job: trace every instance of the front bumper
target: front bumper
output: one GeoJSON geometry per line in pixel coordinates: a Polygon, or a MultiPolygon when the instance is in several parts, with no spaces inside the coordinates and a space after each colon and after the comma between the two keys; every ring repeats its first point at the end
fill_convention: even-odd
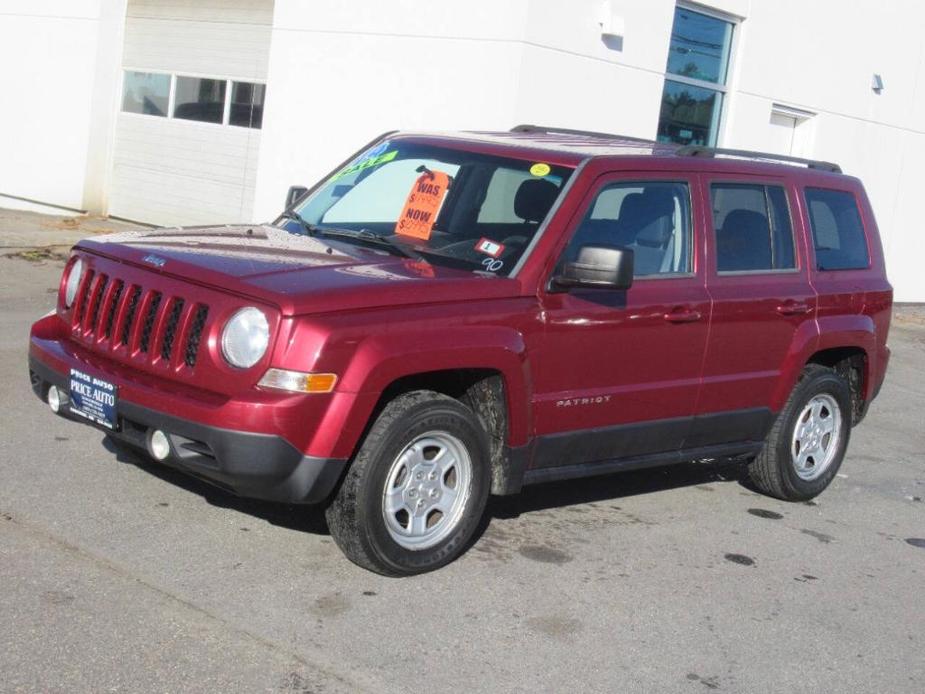
{"type": "MultiPolygon", "coordinates": [[[[171,443],[172,454],[163,463],[241,496],[287,503],[320,503],[330,495],[346,467],[347,460],[307,456],[280,436],[227,429],[186,420],[121,399],[118,404],[119,431],[111,431],[61,409],[59,415],[101,429],[113,437],[145,450],[149,430],[158,429],[166,433],[171,443]]],[[[68,393],[69,377],[42,362],[34,353],[30,353],[29,366],[32,389],[44,402],[51,384],[68,393]]]]}

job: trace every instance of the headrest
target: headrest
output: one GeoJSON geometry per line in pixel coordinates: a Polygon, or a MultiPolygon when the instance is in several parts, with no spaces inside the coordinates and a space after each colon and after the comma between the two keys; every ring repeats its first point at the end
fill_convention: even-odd
{"type": "Polygon", "coordinates": [[[724,220],[722,228],[722,234],[731,236],[738,235],[760,235],[766,237],[770,237],[768,219],[762,214],[751,210],[737,209],[728,213],[724,220]]]}
{"type": "Polygon", "coordinates": [[[553,183],[544,179],[528,179],[521,183],[515,195],[514,202],[514,209],[516,216],[528,222],[538,222],[545,218],[559,193],[559,188],[553,183]]]}
{"type": "Polygon", "coordinates": [[[758,212],[742,209],[730,211],[725,217],[722,228],[716,236],[717,242],[717,266],[720,271],[741,271],[767,269],[772,266],[772,256],[770,244],[770,230],[767,218],[758,212]]]}
{"type": "Polygon", "coordinates": [[[636,243],[643,246],[662,248],[668,243],[673,233],[674,196],[670,188],[647,188],[639,204],[645,215],[645,222],[636,237],[636,243]]]}
{"type": "Polygon", "coordinates": [[[644,197],[642,193],[628,193],[621,202],[618,218],[622,224],[632,223],[633,221],[642,217],[644,210],[644,197]]]}

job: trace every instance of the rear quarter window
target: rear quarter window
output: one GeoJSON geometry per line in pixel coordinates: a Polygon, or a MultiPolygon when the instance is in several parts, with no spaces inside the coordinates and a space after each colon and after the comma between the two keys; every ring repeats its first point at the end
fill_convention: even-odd
{"type": "Polygon", "coordinates": [[[814,243],[817,271],[834,270],[865,269],[869,267],[869,256],[867,242],[855,196],[850,192],[811,188],[806,188],[805,195],[814,243]]]}

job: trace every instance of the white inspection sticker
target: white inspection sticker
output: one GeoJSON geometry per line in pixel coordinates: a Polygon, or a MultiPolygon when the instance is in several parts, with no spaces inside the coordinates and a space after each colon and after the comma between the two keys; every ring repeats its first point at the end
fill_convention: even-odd
{"type": "Polygon", "coordinates": [[[475,246],[475,250],[476,250],[493,258],[497,258],[504,251],[504,245],[498,242],[482,237],[475,246]]]}

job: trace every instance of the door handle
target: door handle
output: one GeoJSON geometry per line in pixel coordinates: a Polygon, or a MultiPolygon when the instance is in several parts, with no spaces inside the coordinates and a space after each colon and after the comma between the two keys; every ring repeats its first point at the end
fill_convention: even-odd
{"type": "Polygon", "coordinates": [[[776,307],[777,313],[787,316],[792,315],[806,314],[806,313],[810,312],[811,308],[808,304],[791,301],[788,301],[776,307]]]}
{"type": "Polygon", "coordinates": [[[664,314],[664,319],[669,322],[676,323],[685,323],[694,322],[700,320],[701,316],[700,312],[688,307],[677,307],[669,312],[664,314]]]}

